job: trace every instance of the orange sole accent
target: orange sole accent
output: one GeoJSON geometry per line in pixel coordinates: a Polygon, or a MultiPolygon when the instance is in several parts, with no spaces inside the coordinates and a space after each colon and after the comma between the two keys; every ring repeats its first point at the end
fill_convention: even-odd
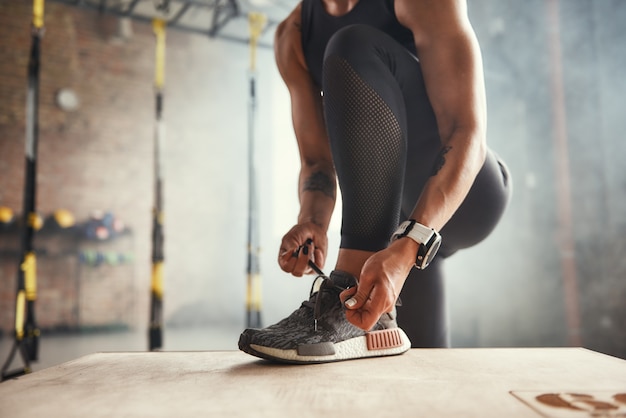
{"type": "Polygon", "coordinates": [[[367,349],[371,351],[372,350],[376,350],[392,348],[398,347],[402,346],[402,339],[399,331],[396,327],[395,329],[389,329],[373,331],[366,333],[367,349]]]}

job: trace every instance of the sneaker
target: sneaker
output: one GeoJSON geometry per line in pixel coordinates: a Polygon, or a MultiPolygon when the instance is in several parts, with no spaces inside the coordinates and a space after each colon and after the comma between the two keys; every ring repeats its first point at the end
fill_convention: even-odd
{"type": "Polygon", "coordinates": [[[410,349],[411,344],[406,334],[397,325],[394,311],[383,315],[371,330],[367,332],[351,324],[346,318],[344,305],[340,300],[339,295],[343,290],[355,286],[357,282],[353,276],[339,271],[333,271],[329,277],[319,275],[313,283],[309,300],[302,303],[301,307],[286,318],[275,324],[262,329],[245,329],[239,338],[239,349],[249,354],[268,360],[286,363],[322,363],[354,359],[402,354],[410,349]]]}

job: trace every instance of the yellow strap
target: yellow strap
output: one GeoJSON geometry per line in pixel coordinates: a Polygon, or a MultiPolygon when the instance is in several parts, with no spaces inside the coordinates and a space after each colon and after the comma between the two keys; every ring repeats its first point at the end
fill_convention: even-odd
{"type": "Polygon", "coordinates": [[[154,294],[160,299],[163,297],[163,267],[163,262],[157,262],[153,264],[152,274],[151,289],[154,294]]]}
{"type": "Polygon", "coordinates": [[[250,274],[249,273],[247,278],[248,282],[246,288],[246,300],[245,302],[247,310],[249,310],[252,308],[253,292],[253,282],[252,275],[250,274]]]}
{"type": "Polygon", "coordinates": [[[254,276],[253,274],[253,283],[254,295],[253,299],[252,304],[256,311],[261,311],[262,305],[261,279],[261,277],[259,274],[255,274],[254,276]]]}
{"type": "Polygon", "coordinates": [[[24,273],[25,287],[25,296],[28,301],[35,301],[37,297],[36,269],[36,258],[35,253],[31,252],[26,254],[24,261],[21,265],[21,269],[22,269],[24,273]]]}
{"type": "Polygon", "coordinates": [[[248,283],[246,291],[246,309],[253,311],[261,311],[262,304],[261,279],[260,274],[248,274],[248,283]]]}
{"type": "Polygon", "coordinates": [[[42,28],[44,25],[44,0],[33,0],[33,26],[36,28],[42,28]]]}
{"type": "Polygon", "coordinates": [[[250,36],[250,67],[251,71],[254,71],[256,66],[256,49],[258,40],[265,25],[267,21],[266,15],[258,12],[250,12],[248,17],[249,22],[250,36]]]}
{"type": "Polygon", "coordinates": [[[19,291],[17,295],[16,304],[15,327],[16,336],[18,340],[22,339],[24,335],[24,328],[25,306],[25,295],[24,291],[19,291]]]}
{"type": "Polygon", "coordinates": [[[166,22],[161,19],[153,19],[153,28],[156,38],[155,67],[155,85],[159,90],[164,86],[165,76],[165,47],[166,41],[165,34],[166,22]]]}

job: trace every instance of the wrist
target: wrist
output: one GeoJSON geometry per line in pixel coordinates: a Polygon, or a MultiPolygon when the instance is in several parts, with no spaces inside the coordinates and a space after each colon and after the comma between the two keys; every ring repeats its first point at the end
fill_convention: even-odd
{"type": "Polygon", "coordinates": [[[310,225],[318,230],[319,233],[327,233],[328,228],[329,226],[329,222],[325,222],[315,217],[303,216],[298,216],[297,221],[297,225],[310,225]]]}
{"type": "Polygon", "coordinates": [[[435,256],[441,244],[441,237],[438,232],[431,228],[421,224],[414,219],[410,219],[402,223],[394,233],[391,241],[395,241],[407,238],[415,242],[417,249],[414,266],[419,269],[423,269],[428,266],[435,256]]]}
{"type": "Polygon", "coordinates": [[[417,252],[419,248],[419,244],[413,240],[407,237],[404,237],[393,241],[388,248],[398,254],[400,258],[403,265],[409,270],[415,265],[416,257],[417,252]]]}
{"type": "Polygon", "coordinates": [[[333,205],[325,204],[318,202],[303,202],[301,205],[297,218],[297,224],[312,224],[326,231],[328,230],[333,212],[333,205]]]}

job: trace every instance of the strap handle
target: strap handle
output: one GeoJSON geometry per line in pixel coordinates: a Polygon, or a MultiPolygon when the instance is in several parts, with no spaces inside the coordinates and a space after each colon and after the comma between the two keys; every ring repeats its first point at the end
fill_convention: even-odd
{"type": "Polygon", "coordinates": [[[163,88],[165,80],[165,49],[166,39],[165,34],[166,22],[161,19],[155,18],[152,23],[154,32],[156,37],[155,62],[155,87],[160,90],[163,88]]]}
{"type": "Polygon", "coordinates": [[[43,28],[44,24],[44,0],[33,0],[33,19],[32,23],[35,28],[39,29],[43,28]]]}
{"type": "Polygon", "coordinates": [[[250,35],[250,70],[255,72],[256,64],[256,51],[258,39],[262,33],[265,26],[267,22],[267,17],[263,13],[257,12],[250,12],[248,16],[250,35]]]}

